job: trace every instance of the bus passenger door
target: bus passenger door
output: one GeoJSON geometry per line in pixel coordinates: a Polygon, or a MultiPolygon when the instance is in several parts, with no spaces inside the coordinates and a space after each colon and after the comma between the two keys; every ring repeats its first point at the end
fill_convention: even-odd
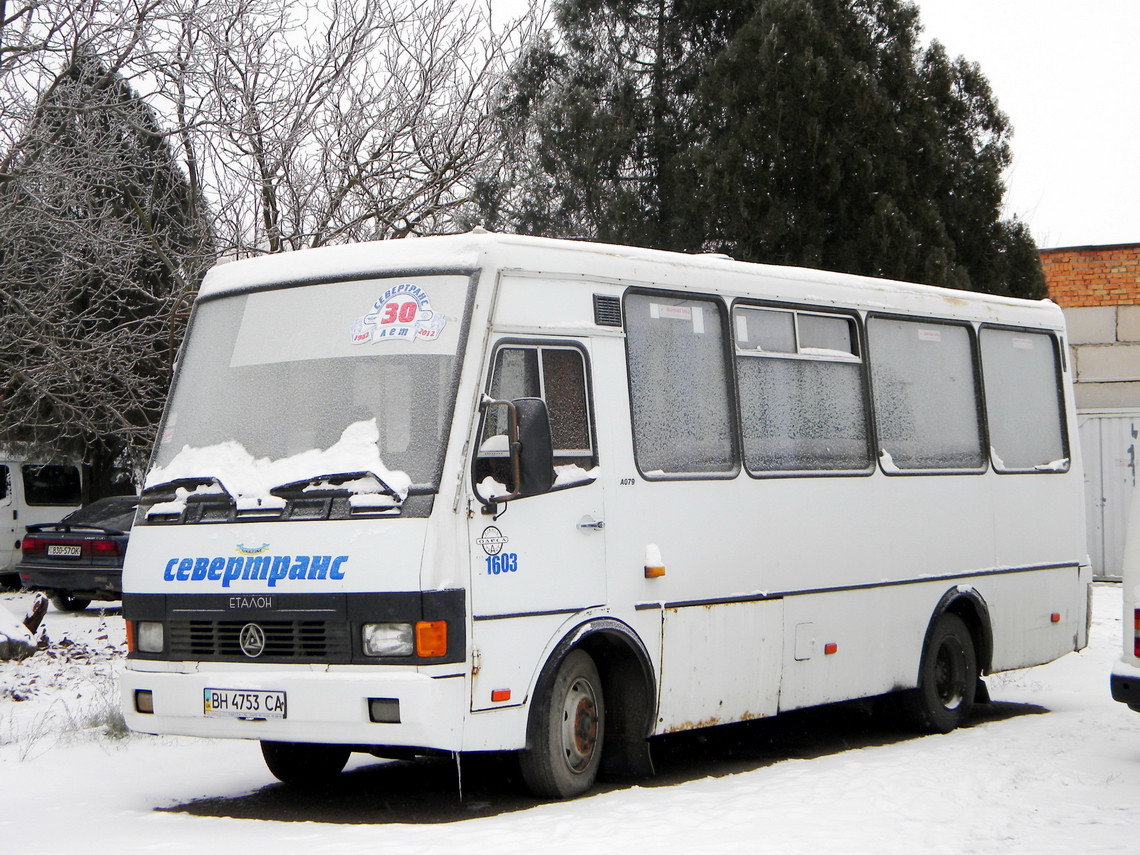
{"type": "MultiPolygon", "coordinates": [[[[481,709],[522,704],[539,656],[554,631],[571,614],[606,602],[603,490],[597,467],[598,454],[592,411],[588,342],[580,340],[503,339],[493,351],[487,393],[497,401],[539,396],[546,402],[550,419],[556,479],[553,489],[544,494],[494,504],[494,514],[484,512],[491,507],[477,503],[469,527],[473,624],[472,647],[477,653],[471,708],[481,709]]],[[[474,487],[483,498],[509,493],[514,487],[503,439],[507,432],[508,408],[497,405],[484,411],[473,473],[474,487]]]]}

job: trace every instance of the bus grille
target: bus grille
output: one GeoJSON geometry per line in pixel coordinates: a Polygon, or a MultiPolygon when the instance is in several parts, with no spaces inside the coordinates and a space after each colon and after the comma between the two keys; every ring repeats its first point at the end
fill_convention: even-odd
{"type": "MultiPolygon", "coordinates": [[[[266,648],[256,661],[348,662],[351,655],[347,622],[315,620],[253,621],[264,631],[266,648]]],[[[199,620],[173,620],[169,622],[170,654],[173,659],[251,661],[241,649],[239,641],[241,631],[250,621],[240,620],[236,621],[203,619],[199,620]]]]}

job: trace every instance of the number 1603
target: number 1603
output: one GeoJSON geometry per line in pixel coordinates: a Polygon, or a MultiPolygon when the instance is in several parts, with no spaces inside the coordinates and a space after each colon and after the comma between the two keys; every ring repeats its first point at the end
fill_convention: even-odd
{"type": "Polygon", "coordinates": [[[494,555],[490,555],[486,557],[488,575],[498,575],[511,572],[516,572],[518,568],[517,553],[501,553],[494,555]]]}

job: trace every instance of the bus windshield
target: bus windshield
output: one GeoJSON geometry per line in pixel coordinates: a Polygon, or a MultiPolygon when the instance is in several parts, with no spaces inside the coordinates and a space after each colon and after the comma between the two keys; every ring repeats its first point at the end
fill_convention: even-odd
{"type": "Polygon", "coordinates": [[[169,403],[147,487],[187,478],[214,478],[236,497],[260,497],[285,484],[332,474],[366,473],[395,494],[436,491],[453,409],[465,332],[468,277],[452,275],[326,283],[222,296],[202,302],[196,310],[169,403]]]}

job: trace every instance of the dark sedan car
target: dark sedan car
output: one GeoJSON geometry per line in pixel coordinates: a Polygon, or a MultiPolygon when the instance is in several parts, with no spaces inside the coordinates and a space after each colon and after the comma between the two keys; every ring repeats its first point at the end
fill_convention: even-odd
{"type": "Polygon", "coordinates": [[[67,515],[59,523],[28,526],[21,545],[22,558],[17,567],[22,586],[45,591],[59,610],[78,611],[86,608],[92,600],[117,600],[121,598],[121,577],[124,558],[138,500],[136,496],[117,496],[98,500],[67,515]]]}

